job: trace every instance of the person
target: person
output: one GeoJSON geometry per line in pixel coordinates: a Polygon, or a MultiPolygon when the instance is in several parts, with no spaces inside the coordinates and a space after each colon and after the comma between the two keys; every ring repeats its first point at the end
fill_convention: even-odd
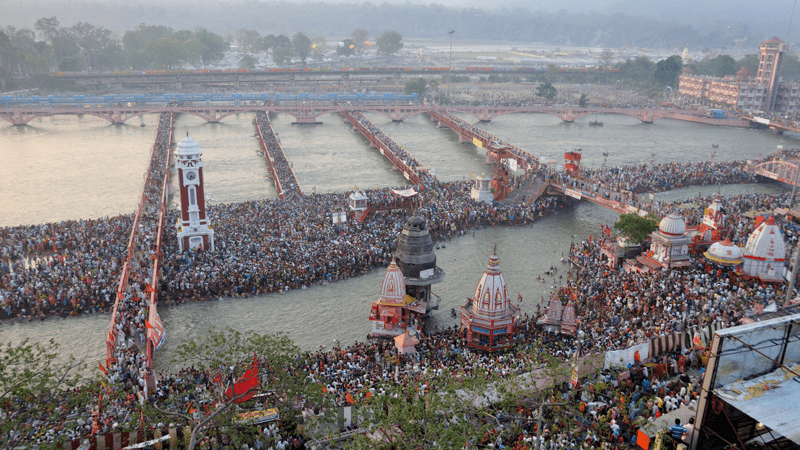
{"type": "Polygon", "coordinates": [[[686,444],[690,444],[691,443],[692,435],[694,428],[695,417],[691,417],[688,422],[688,423],[684,428],[685,430],[682,437],[682,442],[686,444]]]}
{"type": "Polygon", "coordinates": [[[681,420],[678,418],[675,419],[675,424],[668,429],[668,433],[671,438],[677,443],[681,442],[682,437],[686,430],[681,424],[681,420]]]}

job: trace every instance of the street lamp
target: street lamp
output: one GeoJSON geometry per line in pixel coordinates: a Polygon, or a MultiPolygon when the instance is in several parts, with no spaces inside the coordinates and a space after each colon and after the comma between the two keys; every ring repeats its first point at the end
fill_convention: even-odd
{"type": "Polygon", "coordinates": [[[452,67],[452,49],[453,35],[455,32],[455,30],[450,30],[448,33],[450,37],[450,44],[449,61],[448,84],[448,104],[451,99],[451,89],[452,67]]]}

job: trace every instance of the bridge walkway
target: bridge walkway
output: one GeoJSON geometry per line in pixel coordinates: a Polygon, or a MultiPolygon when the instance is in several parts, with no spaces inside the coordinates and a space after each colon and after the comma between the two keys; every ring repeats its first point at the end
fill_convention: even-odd
{"type": "Polygon", "coordinates": [[[292,164],[288,161],[283,150],[280,142],[275,134],[268,116],[266,112],[262,111],[258,111],[255,115],[255,127],[259,138],[262,151],[267,161],[271,177],[275,184],[278,195],[282,199],[290,197],[302,195],[297,178],[293,170],[292,164]]]}
{"type": "Polygon", "coordinates": [[[423,167],[420,163],[358,111],[344,110],[342,114],[354,127],[358,131],[367,138],[371,146],[378,149],[393,165],[396,168],[402,172],[405,178],[415,185],[420,185],[427,181],[433,181],[436,179],[429,174],[427,169],[423,167]]]}

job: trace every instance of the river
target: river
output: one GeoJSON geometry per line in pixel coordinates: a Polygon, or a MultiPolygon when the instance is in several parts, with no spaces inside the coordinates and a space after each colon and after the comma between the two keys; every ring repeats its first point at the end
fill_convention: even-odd
{"type": "MultiPolygon", "coordinates": [[[[110,125],[97,117],[58,116],[38,119],[23,127],[0,125],[0,157],[4,161],[0,182],[1,226],[7,226],[132,213],[140,193],[145,168],[154,137],[156,116],[144,116],[145,128],[134,121],[129,125],[110,125]]],[[[646,125],[631,117],[615,115],[599,116],[605,127],[589,127],[590,116],[567,125],[549,114],[504,115],[479,127],[535,155],[561,163],[565,147],[582,147],[585,165],[599,167],[607,151],[609,166],[644,162],[695,161],[713,159],[720,160],[757,158],[775,151],[779,144],[787,148],[800,147],[800,140],[766,131],[717,127],[665,119],[646,125]]],[[[339,341],[344,345],[364,338],[371,328],[367,318],[369,303],[378,299],[382,269],[364,276],[322,286],[247,299],[226,299],[160,309],[168,338],[156,361],[159,368],[165,368],[176,346],[185,339],[195,339],[211,327],[288,333],[302,348],[312,350],[339,341]]],[[[431,326],[446,327],[458,323],[449,313],[474,291],[495,243],[511,297],[523,296],[523,311],[531,312],[558,282],[558,278],[538,279],[551,265],[566,270],[560,260],[572,240],[578,241],[599,233],[600,224],[612,224],[616,214],[597,206],[583,203],[563,210],[528,227],[485,229],[454,239],[437,251],[438,263],[447,273],[444,282],[433,287],[443,302],[430,320],[431,326]]],[[[323,192],[400,185],[406,181],[367,141],[339,116],[323,116],[321,126],[292,126],[293,117],[272,116],[274,128],[305,192],[323,192]]],[[[188,133],[199,142],[203,152],[207,202],[214,204],[269,198],[276,195],[251,122],[253,116],[242,114],[212,125],[192,116],[179,116],[176,122],[176,135],[188,133]]],[[[376,114],[366,116],[443,180],[458,180],[490,171],[480,150],[470,144],[460,144],[454,131],[438,128],[423,114],[398,123],[376,114]]],[[[4,341],[18,342],[26,338],[39,342],[52,338],[63,345],[64,352],[93,363],[104,358],[107,314],[1,326],[0,335],[4,341]]],[[[716,193],[774,192],[783,188],[770,183],[744,186],[710,186],[657,194],[657,200],[716,193]]],[[[462,116],[474,124],[475,118],[462,116]]]]}

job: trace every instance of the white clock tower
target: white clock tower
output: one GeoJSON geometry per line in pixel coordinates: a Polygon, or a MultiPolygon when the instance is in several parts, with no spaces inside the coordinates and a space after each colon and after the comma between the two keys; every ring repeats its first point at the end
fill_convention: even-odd
{"type": "Polygon", "coordinates": [[[214,231],[209,224],[206,214],[203,187],[203,164],[201,159],[202,153],[198,143],[190,137],[186,136],[177,145],[177,150],[175,154],[177,162],[177,176],[180,188],[181,215],[176,224],[178,242],[180,251],[191,250],[214,250],[214,231]]]}

